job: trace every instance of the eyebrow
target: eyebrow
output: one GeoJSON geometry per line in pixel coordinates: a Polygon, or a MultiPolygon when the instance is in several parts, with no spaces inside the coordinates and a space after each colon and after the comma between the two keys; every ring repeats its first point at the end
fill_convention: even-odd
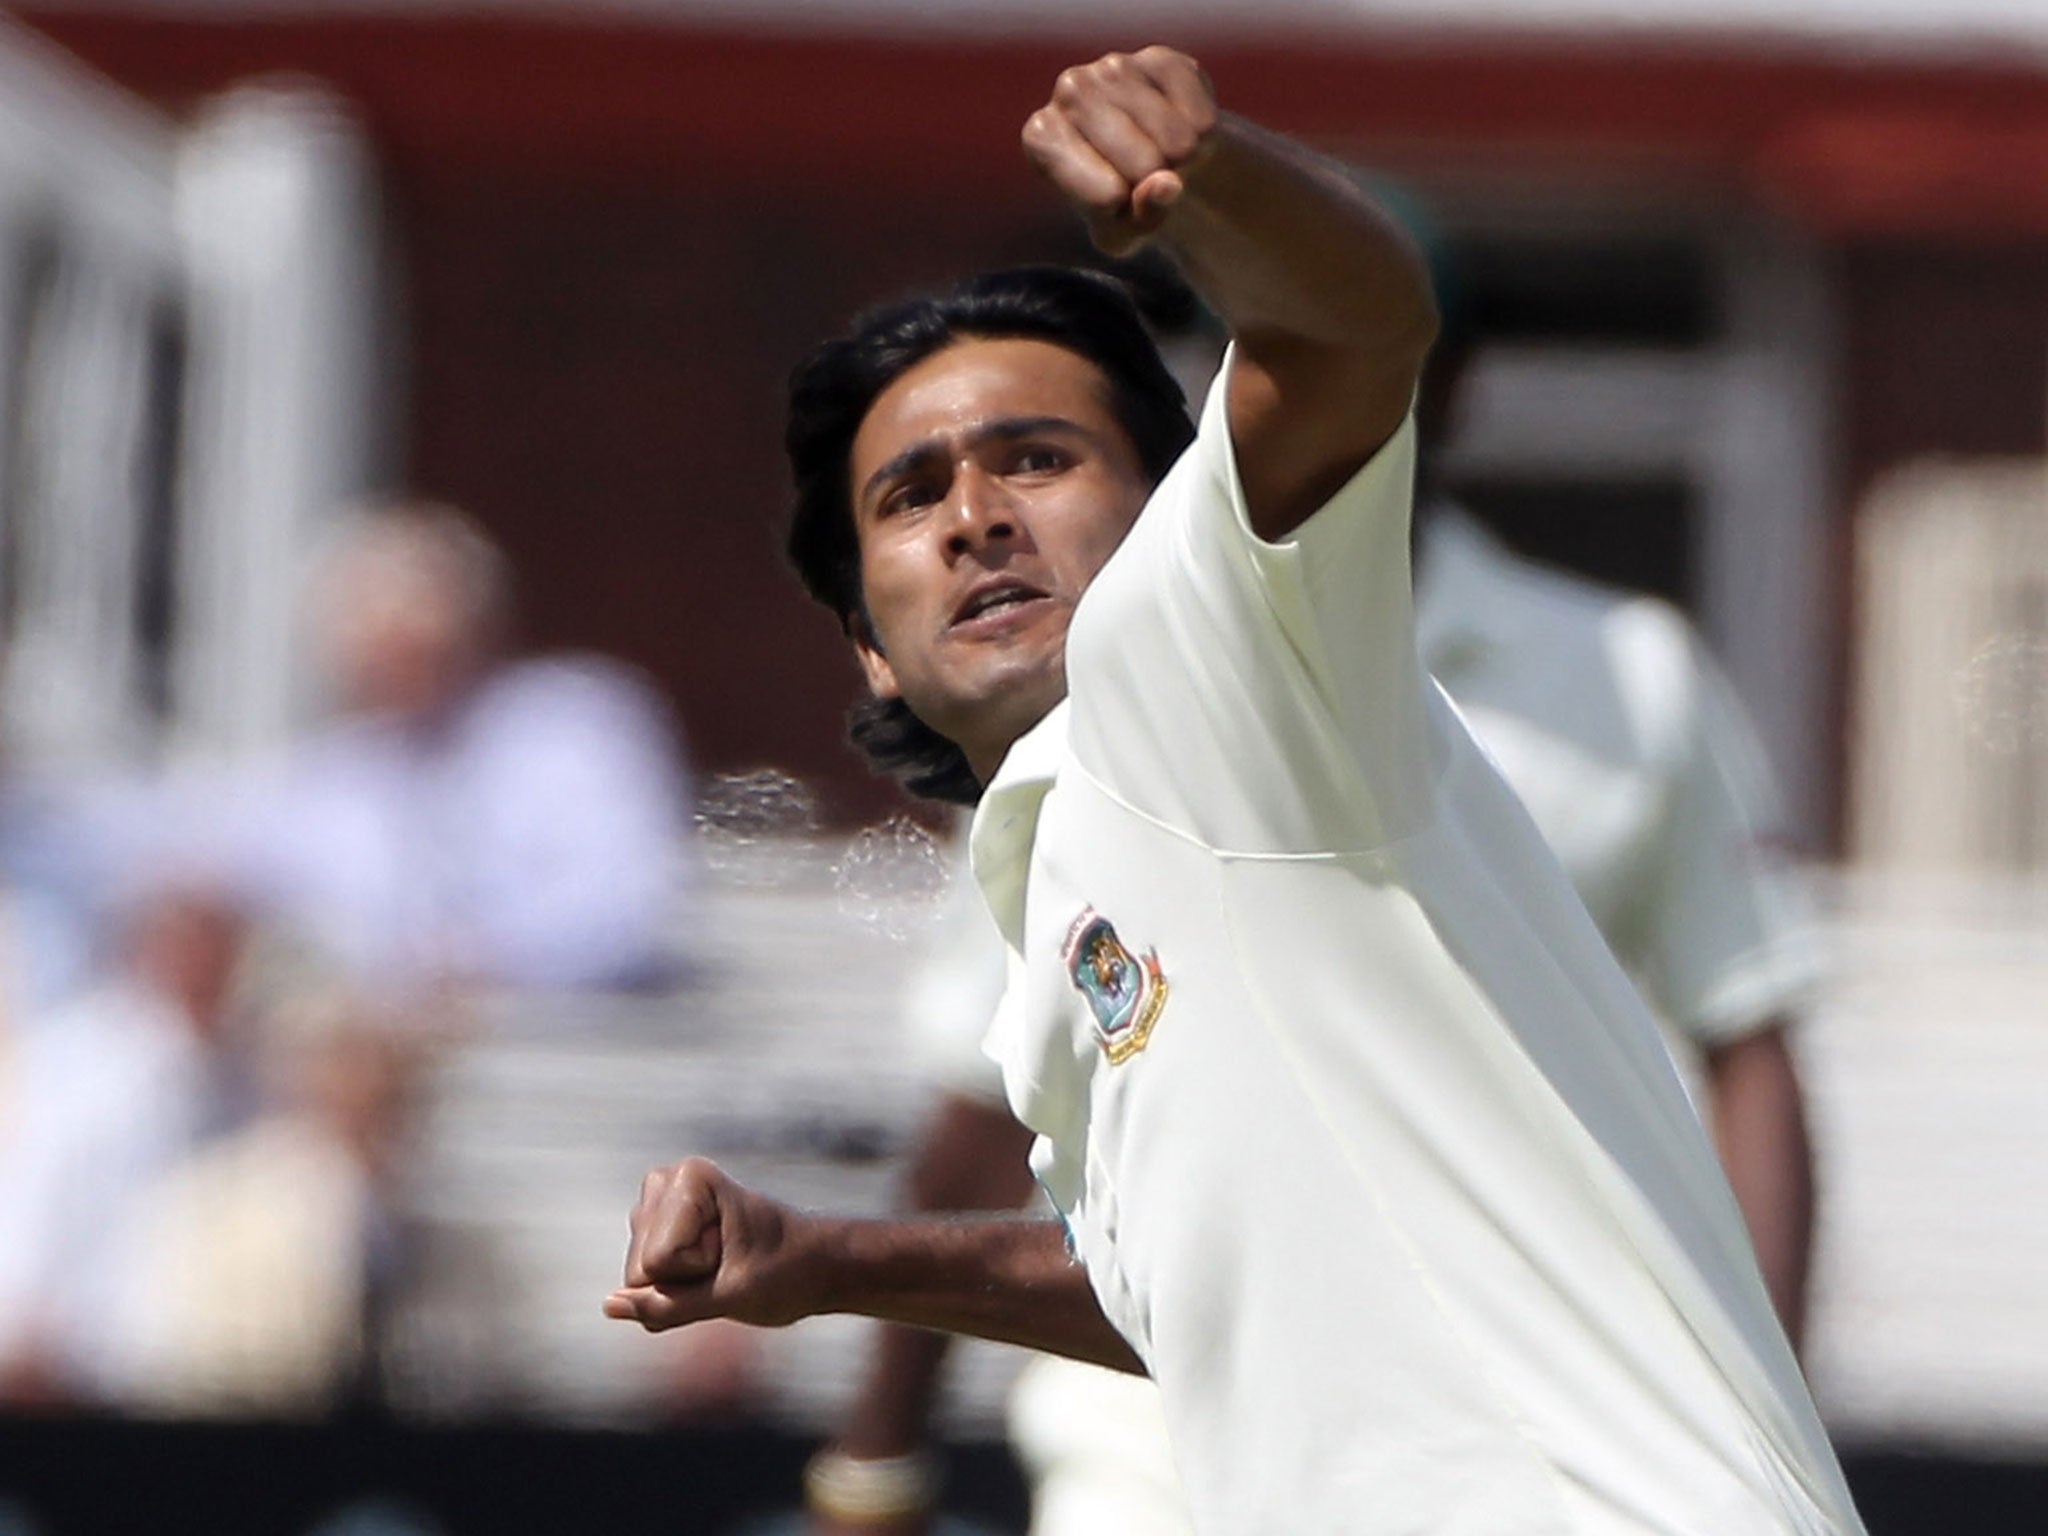
{"type": "MultiPolygon", "coordinates": [[[[1082,434],[1087,430],[1071,419],[1055,415],[1037,415],[999,418],[976,426],[966,434],[962,445],[971,451],[991,442],[1010,442],[1050,432],[1082,434]]],[[[936,438],[928,438],[910,446],[878,467],[862,485],[856,504],[865,506],[877,487],[920,468],[946,453],[946,447],[936,438]]]]}

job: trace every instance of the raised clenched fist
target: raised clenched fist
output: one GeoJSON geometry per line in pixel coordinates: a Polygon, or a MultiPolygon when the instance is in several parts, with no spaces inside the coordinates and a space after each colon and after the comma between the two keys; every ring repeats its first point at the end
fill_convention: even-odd
{"type": "Polygon", "coordinates": [[[1114,53],[1061,73],[1049,102],[1026,122],[1022,137],[1026,152],[1038,169],[1082,212],[1099,247],[1113,256],[1130,253],[1154,234],[1185,191],[1185,176],[1201,163],[1220,119],[1214,93],[1205,74],[1192,57],[1155,45],[1133,54],[1114,53]]]}

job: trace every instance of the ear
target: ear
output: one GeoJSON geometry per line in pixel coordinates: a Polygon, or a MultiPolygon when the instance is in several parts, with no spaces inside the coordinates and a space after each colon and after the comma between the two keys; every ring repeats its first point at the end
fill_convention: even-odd
{"type": "Polygon", "coordinates": [[[875,697],[883,699],[900,698],[901,692],[892,666],[882,651],[864,616],[857,616],[850,625],[850,637],[870,691],[875,697]]]}

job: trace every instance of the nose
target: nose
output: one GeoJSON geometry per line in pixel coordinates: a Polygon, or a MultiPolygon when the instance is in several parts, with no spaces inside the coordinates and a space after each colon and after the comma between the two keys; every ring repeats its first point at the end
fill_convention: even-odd
{"type": "Polygon", "coordinates": [[[1016,507],[1000,482],[972,465],[956,476],[945,525],[947,553],[957,557],[992,544],[1016,538],[1018,531],[1016,507]]]}

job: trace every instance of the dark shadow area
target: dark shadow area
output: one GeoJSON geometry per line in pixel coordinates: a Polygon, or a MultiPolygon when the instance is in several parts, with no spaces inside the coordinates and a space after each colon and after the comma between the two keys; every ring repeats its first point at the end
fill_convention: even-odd
{"type": "MultiPolygon", "coordinates": [[[[15,1418],[0,1420],[0,1529],[8,1536],[491,1536],[590,1536],[751,1536],[778,1528],[777,1516],[793,1511],[812,1438],[757,1428],[628,1433],[512,1427],[402,1428],[372,1423],[323,1426],[166,1424],[15,1418]]],[[[1007,1451],[995,1444],[954,1449],[947,1458],[947,1510],[995,1531],[1022,1531],[1025,1495],[1007,1451]]]]}
{"type": "MultiPolygon", "coordinates": [[[[318,1426],[171,1424],[0,1418],[0,1529],[8,1536],[458,1536],[588,1536],[767,1536],[795,1511],[800,1470],[815,1442],[787,1431],[747,1428],[634,1433],[495,1426],[404,1428],[373,1422],[318,1426]]],[[[1867,1449],[1844,1458],[1871,1536],[2035,1536],[2048,1526],[2048,1463],[1867,1449]]],[[[948,1452],[946,1510],[978,1532],[1022,1532],[1026,1497],[1016,1469],[1004,1447],[982,1442],[948,1452]]]]}

